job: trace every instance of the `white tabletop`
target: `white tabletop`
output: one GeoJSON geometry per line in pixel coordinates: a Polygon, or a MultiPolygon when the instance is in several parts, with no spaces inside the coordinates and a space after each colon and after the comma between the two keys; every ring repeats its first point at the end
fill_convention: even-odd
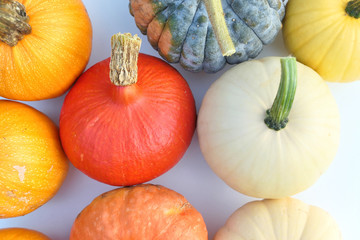
{"type": "MultiPolygon", "coordinates": [[[[360,81],[344,84],[329,83],[330,88],[337,101],[340,110],[341,120],[341,136],[339,149],[336,157],[330,167],[313,186],[305,191],[294,196],[310,204],[318,206],[329,212],[336,220],[340,226],[345,240],[360,239],[360,106],[360,81]]],[[[150,182],[168,187],[184,195],[188,200],[203,216],[209,232],[209,240],[213,237],[216,231],[223,225],[230,214],[247,202],[254,200],[233,190],[229,187],[213,173],[203,158],[199,148],[198,138],[195,133],[192,143],[182,160],[173,168],[165,174],[150,182]]],[[[67,178],[57,195],[42,207],[25,216],[8,219],[0,219],[0,228],[9,227],[24,227],[34,229],[42,232],[54,240],[61,240],[68,239],[72,224],[78,213],[98,195],[115,187],[100,183],[87,177],[71,165],[67,178]]],[[[159,56],[136,27],[133,18],[128,11],[128,0],[83,0],[91,19],[94,33],[92,54],[88,67],[110,56],[110,37],[117,32],[129,32],[133,34],[137,33],[143,40],[141,51],[150,55],[159,56]]],[[[187,80],[193,92],[196,101],[197,109],[199,109],[202,99],[210,84],[225,71],[228,67],[216,74],[194,73],[187,72],[178,65],[174,65],[187,80]]],[[[48,115],[57,125],[64,96],[54,99],[26,103],[48,115]]],[[[285,48],[280,34],[272,44],[265,47],[259,58],[266,56],[285,56],[289,54],[285,48]]]]}

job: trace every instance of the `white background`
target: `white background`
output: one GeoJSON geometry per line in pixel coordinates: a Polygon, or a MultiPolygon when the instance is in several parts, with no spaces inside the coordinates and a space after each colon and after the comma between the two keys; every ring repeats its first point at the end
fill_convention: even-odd
{"type": "MultiPolygon", "coordinates": [[[[330,88],[337,101],[340,110],[341,120],[341,136],[339,149],[336,157],[330,167],[312,187],[294,197],[313,205],[319,206],[329,212],[337,221],[342,231],[344,240],[360,240],[360,106],[360,81],[351,83],[343,84],[328,83],[330,88]]],[[[209,239],[212,239],[216,231],[223,225],[230,214],[247,202],[255,199],[243,195],[231,189],[211,171],[201,154],[196,133],[195,134],[192,143],[182,160],[172,169],[150,183],[161,184],[178,192],[185,196],[188,200],[203,216],[209,232],[209,239]]],[[[98,195],[115,187],[97,182],[87,177],[71,165],[67,178],[57,195],[45,205],[25,216],[8,219],[0,219],[0,228],[7,227],[23,227],[35,229],[44,233],[54,240],[63,240],[68,239],[72,224],[77,214],[98,195]]],[[[110,37],[117,32],[129,32],[133,34],[137,33],[143,40],[141,51],[151,55],[158,56],[157,52],[151,48],[146,39],[138,30],[135,25],[133,17],[128,13],[128,0],[84,0],[93,25],[93,48],[91,57],[88,67],[110,56],[110,37]]],[[[198,110],[204,95],[211,83],[229,68],[229,66],[217,74],[191,73],[185,71],[178,65],[174,65],[187,80],[193,92],[198,110]]],[[[64,96],[54,99],[26,103],[33,106],[47,115],[57,124],[64,96]]],[[[258,58],[271,55],[284,56],[289,54],[284,47],[281,33],[274,42],[266,47],[258,58]]]]}

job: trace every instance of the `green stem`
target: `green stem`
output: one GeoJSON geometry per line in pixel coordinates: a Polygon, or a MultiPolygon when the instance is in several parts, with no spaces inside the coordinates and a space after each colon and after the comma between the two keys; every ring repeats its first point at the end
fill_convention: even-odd
{"type": "Polygon", "coordinates": [[[279,88],[276,97],[272,106],[267,112],[267,116],[264,121],[269,128],[277,131],[285,128],[288,122],[288,118],[293,103],[296,90],[297,82],[297,77],[296,58],[292,57],[281,58],[281,78],[279,88]]]}
{"type": "Polygon", "coordinates": [[[137,82],[137,75],[138,69],[137,65],[139,52],[140,52],[141,40],[136,34],[133,36],[129,33],[123,34],[119,33],[112,36],[111,41],[111,47],[110,74],[110,78],[111,82],[117,86],[126,86],[134,84],[137,82]]]}
{"type": "Polygon", "coordinates": [[[31,33],[31,26],[28,24],[29,18],[26,14],[25,7],[20,3],[14,0],[0,0],[0,41],[4,42],[10,46],[15,46],[22,38],[23,40],[24,35],[31,33]]]}
{"type": "Polygon", "coordinates": [[[235,47],[231,38],[225,21],[223,9],[221,2],[221,0],[204,0],[205,6],[216,37],[223,55],[224,56],[229,56],[235,53],[236,51],[235,47]]]}
{"type": "Polygon", "coordinates": [[[360,0],[352,0],[354,1],[349,1],[345,9],[345,10],[348,15],[357,19],[360,18],[360,0]]]}

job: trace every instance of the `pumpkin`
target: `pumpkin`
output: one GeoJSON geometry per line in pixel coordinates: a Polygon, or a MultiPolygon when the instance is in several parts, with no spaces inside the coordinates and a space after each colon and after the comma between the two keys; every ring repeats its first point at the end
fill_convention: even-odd
{"type": "Polygon", "coordinates": [[[250,1],[244,0],[207,0],[203,1],[197,0],[130,0],[130,11],[134,18],[137,26],[143,34],[147,34],[148,40],[154,49],[158,50],[159,54],[170,63],[179,63],[184,69],[195,72],[203,70],[212,73],[221,70],[226,63],[235,64],[254,58],[261,52],[263,46],[272,42],[280,30],[282,25],[281,21],[285,13],[285,6],[288,0],[254,0],[250,1]],[[228,55],[226,50],[222,50],[222,39],[229,37],[234,49],[228,55]]]}
{"type": "Polygon", "coordinates": [[[339,114],[336,102],[327,85],[315,71],[291,58],[267,57],[262,59],[249,61],[238,65],[226,72],[211,85],[204,98],[199,111],[198,122],[198,134],[200,147],[205,159],[215,173],[230,186],[241,193],[254,197],[265,198],[279,198],[293,195],[311,186],[329,166],[333,160],[339,144],[339,114]]]}
{"type": "Polygon", "coordinates": [[[208,240],[208,235],[205,223],[200,213],[180,194],[174,191],[159,185],[144,184],[135,186],[116,189],[105,193],[97,197],[86,207],[81,212],[74,221],[71,231],[70,240],[90,239],[119,239],[126,240],[135,239],[150,240],[154,239],[163,240],[173,239],[180,240],[208,240]]]}
{"type": "Polygon", "coordinates": [[[44,204],[54,196],[60,187],[65,178],[68,168],[68,162],[61,146],[57,127],[47,116],[35,109],[22,103],[5,100],[0,100],[0,218],[5,218],[21,216],[31,212],[44,204]]]}
{"type": "Polygon", "coordinates": [[[136,36],[132,37],[131,34],[115,34],[112,39],[112,59],[106,59],[94,65],[81,76],[65,98],[60,115],[60,135],[63,147],[69,159],[74,166],[92,178],[108,184],[122,186],[138,184],[154,179],[173,167],[183,156],[190,144],[195,130],[196,118],[195,102],[190,88],[181,74],[167,63],[155,57],[139,53],[141,39],[136,36]]]}
{"type": "Polygon", "coordinates": [[[90,57],[92,41],[92,30],[91,23],[85,8],[81,0],[53,0],[49,1],[37,0],[28,1],[22,0],[0,0],[0,66],[0,96],[10,99],[23,100],[39,100],[57,97],[65,93],[84,69],[90,57]]]}
{"type": "Polygon", "coordinates": [[[34,230],[22,228],[6,228],[4,229],[0,229],[0,238],[3,240],[50,240],[50,238],[39,232],[34,230]]]}
{"type": "Polygon", "coordinates": [[[284,21],[283,36],[285,44],[289,51],[301,62],[317,71],[325,80],[333,82],[348,82],[360,79],[360,18],[359,0],[346,0],[342,1],[336,0],[319,0],[315,1],[309,0],[291,0],[287,7],[287,13],[284,21]]]}
{"type": "Polygon", "coordinates": [[[339,227],[333,217],[321,208],[307,204],[299,200],[291,198],[255,201],[246,204],[234,212],[229,218],[224,226],[219,229],[213,240],[231,240],[235,239],[248,240],[258,239],[277,240],[341,240],[342,238],[339,227]]]}

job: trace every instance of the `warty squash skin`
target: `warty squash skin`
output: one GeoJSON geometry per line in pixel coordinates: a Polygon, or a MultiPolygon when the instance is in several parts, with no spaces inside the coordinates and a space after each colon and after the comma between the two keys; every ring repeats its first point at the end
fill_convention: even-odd
{"type": "Polygon", "coordinates": [[[260,53],[264,45],[271,43],[274,40],[282,25],[281,21],[285,13],[285,6],[288,0],[221,0],[223,8],[226,24],[232,40],[235,45],[236,53],[231,56],[224,57],[222,53],[210,22],[209,17],[204,1],[196,0],[130,0],[130,9],[131,13],[134,17],[136,24],[143,34],[147,34],[149,42],[159,53],[165,60],[171,63],[180,63],[183,68],[189,71],[197,72],[203,70],[211,73],[219,71],[224,67],[226,63],[235,64],[254,58],[260,53]]]}
{"type": "Polygon", "coordinates": [[[237,239],[246,240],[261,240],[259,239],[268,240],[342,240],[340,229],[333,217],[329,213],[318,207],[309,205],[299,200],[292,198],[285,198],[281,199],[254,201],[246,204],[234,212],[229,218],[224,226],[218,230],[213,240],[233,240],[237,239]]]}
{"type": "Polygon", "coordinates": [[[65,179],[68,169],[68,162],[61,146],[57,127],[48,117],[37,110],[22,103],[5,100],[0,100],[0,218],[7,218],[21,216],[30,213],[45,203],[53,197],[59,189],[65,179]]]}
{"type": "Polygon", "coordinates": [[[19,40],[15,46],[11,46],[4,42],[0,41],[0,96],[10,99],[19,100],[39,100],[57,97],[65,93],[85,68],[90,56],[92,44],[92,28],[90,20],[85,8],[81,0],[49,0],[45,1],[41,0],[30,0],[32,1],[19,0],[18,2],[24,5],[26,14],[29,18],[28,24],[31,26],[31,32],[25,35],[19,40]]]}
{"type": "Polygon", "coordinates": [[[180,194],[174,191],[159,185],[144,184],[135,186],[116,189],[105,193],[94,199],[88,206],[83,209],[74,222],[71,231],[70,240],[81,240],[85,239],[89,240],[110,239],[133,240],[141,239],[144,240],[167,240],[171,239],[182,240],[208,240],[208,235],[205,223],[200,213],[180,194]]]}
{"type": "Polygon", "coordinates": [[[212,84],[204,98],[199,111],[197,126],[200,147],[205,159],[215,173],[230,186],[241,193],[254,197],[265,198],[279,198],[293,195],[306,189],[316,182],[329,166],[333,160],[337,151],[340,135],[340,118],[336,102],[325,82],[315,71],[300,63],[296,63],[298,80],[295,96],[286,127],[277,131],[269,128],[264,122],[267,110],[271,108],[277,93],[281,76],[280,57],[268,57],[258,60],[254,60],[239,64],[228,71],[212,84]]]}
{"type": "Polygon", "coordinates": [[[5,240],[51,240],[47,236],[37,231],[29,229],[21,228],[6,228],[4,229],[0,229],[0,239],[5,240]]]}
{"type": "MultiPolygon", "coordinates": [[[[346,10],[348,4],[351,0],[315,0],[290,0],[287,8],[287,12],[284,21],[283,36],[285,45],[292,54],[301,62],[317,71],[321,75],[324,80],[332,82],[348,82],[360,80],[360,19],[349,15],[346,10]]],[[[355,11],[359,12],[359,8],[355,11]]]]}

